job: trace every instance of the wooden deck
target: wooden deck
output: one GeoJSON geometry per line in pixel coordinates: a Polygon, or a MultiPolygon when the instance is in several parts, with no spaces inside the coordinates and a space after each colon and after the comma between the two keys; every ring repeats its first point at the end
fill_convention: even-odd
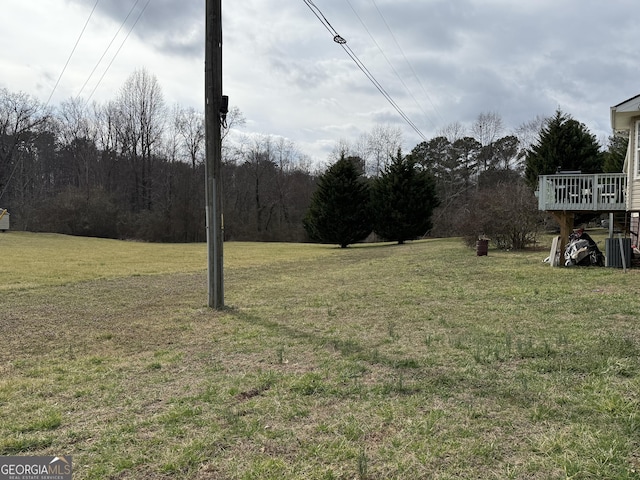
{"type": "Polygon", "coordinates": [[[539,177],[539,187],[538,194],[539,210],[548,211],[569,211],[578,212],[582,211],[603,212],[626,211],[626,189],[627,178],[625,173],[605,174],[584,174],[560,173],[553,175],[543,175],[539,177]]]}

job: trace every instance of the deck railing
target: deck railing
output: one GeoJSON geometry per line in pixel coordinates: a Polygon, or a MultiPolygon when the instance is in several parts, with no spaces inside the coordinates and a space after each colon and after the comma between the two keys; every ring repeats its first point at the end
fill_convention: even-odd
{"type": "Polygon", "coordinates": [[[547,211],[600,211],[604,212],[626,210],[626,174],[622,173],[608,174],[571,174],[560,173],[553,175],[543,175],[539,177],[539,189],[538,193],[539,209],[547,211]]]}

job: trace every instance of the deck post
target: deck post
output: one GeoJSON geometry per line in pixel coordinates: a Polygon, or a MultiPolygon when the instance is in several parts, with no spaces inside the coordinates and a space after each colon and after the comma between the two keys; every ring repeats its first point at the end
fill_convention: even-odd
{"type": "Polygon", "coordinates": [[[566,260],[564,256],[564,251],[574,226],[575,214],[574,212],[562,211],[552,211],[550,212],[559,224],[560,226],[560,265],[564,266],[566,260]]]}

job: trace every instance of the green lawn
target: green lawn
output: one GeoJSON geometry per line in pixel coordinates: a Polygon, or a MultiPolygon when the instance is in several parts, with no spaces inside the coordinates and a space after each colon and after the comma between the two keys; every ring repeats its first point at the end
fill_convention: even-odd
{"type": "Polygon", "coordinates": [[[0,455],[73,455],[75,479],[422,479],[624,479],[639,478],[640,460],[640,271],[602,268],[551,268],[542,262],[548,251],[512,252],[491,251],[479,258],[458,239],[427,240],[399,246],[388,244],[360,245],[344,249],[321,245],[225,243],[225,311],[207,309],[206,246],[148,244],[44,234],[0,233],[0,330],[0,455]]]}

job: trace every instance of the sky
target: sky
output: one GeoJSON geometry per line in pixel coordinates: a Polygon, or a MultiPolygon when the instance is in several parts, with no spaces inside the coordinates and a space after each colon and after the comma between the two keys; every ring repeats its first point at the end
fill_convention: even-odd
{"type": "MultiPolygon", "coordinates": [[[[422,140],[432,138],[454,121],[469,127],[481,113],[496,113],[502,118],[506,134],[537,116],[551,116],[558,108],[584,124],[603,144],[611,133],[609,108],[640,93],[640,53],[635,0],[620,0],[261,0],[223,1],[223,91],[247,119],[241,131],[287,138],[315,162],[325,163],[334,147],[342,140],[353,142],[379,125],[401,128],[407,153],[422,140]],[[409,124],[379,91],[315,15],[320,13],[413,125],[409,124]]],[[[53,106],[74,97],[100,102],[112,101],[129,76],[142,67],[157,78],[167,104],[204,110],[204,60],[205,0],[2,0],[0,31],[0,88],[26,93],[53,106]]]]}

